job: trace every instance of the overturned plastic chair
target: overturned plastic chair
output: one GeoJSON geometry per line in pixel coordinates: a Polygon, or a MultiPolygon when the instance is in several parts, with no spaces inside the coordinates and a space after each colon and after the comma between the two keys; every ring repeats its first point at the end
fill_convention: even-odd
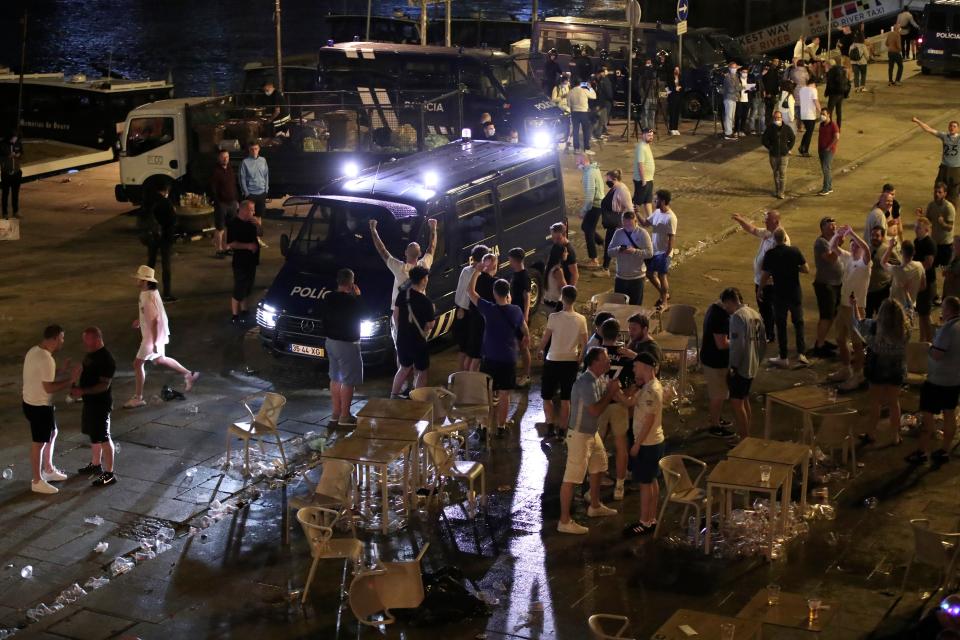
{"type": "Polygon", "coordinates": [[[619,615],[609,614],[593,614],[588,619],[588,624],[591,634],[592,640],[634,640],[623,635],[630,622],[628,617],[619,615]],[[605,623],[615,623],[620,623],[620,627],[615,631],[615,635],[611,635],[604,629],[605,623]]]}
{"type": "Polygon", "coordinates": [[[419,607],[425,598],[422,576],[421,561],[429,546],[427,542],[414,560],[401,562],[383,562],[378,568],[359,572],[354,576],[349,589],[349,603],[351,610],[361,625],[378,626],[394,623],[395,619],[390,609],[406,609],[419,607]],[[370,619],[378,615],[383,619],[370,619]]]}
{"type": "Polygon", "coordinates": [[[246,401],[242,403],[249,415],[250,420],[233,423],[228,429],[226,441],[226,459],[229,463],[231,452],[231,442],[233,438],[241,438],[244,442],[244,474],[250,474],[249,451],[249,439],[256,437],[261,453],[265,455],[262,439],[264,435],[272,435],[276,440],[285,472],[287,465],[283,445],[278,430],[279,417],[282,409],[286,402],[286,398],[278,393],[266,392],[260,411],[255,415],[246,401]]]}
{"type": "Polygon", "coordinates": [[[310,547],[312,562],[304,587],[301,603],[305,603],[320,560],[325,559],[338,559],[350,561],[355,564],[359,563],[363,550],[363,543],[355,538],[333,538],[333,530],[341,516],[340,512],[321,507],[305,507],[297,511],[297,519],[300,523],[310,547]]]}
{"type": "Polygon", "coordinates": [[[690,456],[676,454],[662,457],[659,462],[659,466],[664,475],[666,488],[665,495],[657,520],[657,524],[654,533],[655,538],[659,536],[660,529],[663,523],[665,510],[671,502],[684,505],[684,511],[680,523],[685,523],[690,506],[695,510],[697,526],[697,538],[695,542],[699,547],[700,541],[700,526],[701,506],[705,505],[707,497],[704,489],[699,487],[707,467],[706,463],[690,456]],[[692,481],[687,468],[687,463],[700,467],[699,473],[692,481]]]}
{"type": "Polygon", "coordinates": [[[334,459],[328,459],[323,462],[321,476],[313,492],[306,495],[289,497],[288,508],[295,512],[308,507],[321,507],[335,511],[339,514],[339,518],[348,518],[352,534],[356,538],[356,520],[359,516],[353,512],[357,490],[353,464],[346,461],[334,459]]]}
{"type": "Polygon", "coordinates": [[[485,510],[487,503],[485,476],[485,470],[483,464],[475,461],[463,460],[457,460],[444,446],[442,440],[444,434],[437,432],[429,432],[423,435],[424,444],[435,467],[434,482],[434,494],[439,496],[439,492],[447,478],[454,478],[466,481],[468,488],[468,501],[470,505],[469,513],[473,513],[477,497],[474,484],[478,478],[480,482],[480,502],[485,510]]]}

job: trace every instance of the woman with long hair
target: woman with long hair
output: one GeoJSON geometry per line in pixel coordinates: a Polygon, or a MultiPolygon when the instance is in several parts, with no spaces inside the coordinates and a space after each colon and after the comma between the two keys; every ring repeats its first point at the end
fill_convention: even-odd
{"type": "Polygon", "coordinates": [[[622,180],[622,173],[620,169],[613,169],[606,172],[605,180],[608,190],[601,203],[601,223],[605,230],[604,247],[604,256],[601,270],[594,272],[598,275],[609,276],[609,268],[612,258],[609,251],[609,246],[615,232],[621,223],[623,212],[634,209],[629,189],[622,180]]]}
{"type": "Polygon", "coordinates": [[[885,300],[881,303],[875,320],[862,317],[855,296],[851,294],[852,312],[854,316],[854,329],[867,346],[864,373],[869,385],[871,400],[870,416],[866,431],[859,436],[865,445],[875,441],[880,418],[881,406],[889,407],[889,427],[893,434],[894,444],[900,444],[900,417],[901,413],[899,400],[900,388],[904,381],[906,373],[906,346],[909,340],[910,329],[904,309],[900,303],[892,299],[885,300]]]}

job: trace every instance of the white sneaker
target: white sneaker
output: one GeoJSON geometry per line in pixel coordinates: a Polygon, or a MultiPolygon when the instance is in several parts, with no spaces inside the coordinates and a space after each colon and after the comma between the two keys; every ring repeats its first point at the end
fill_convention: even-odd
{"type": "Polygon", "coordinates": [[[588,507],[587,514],[590,517],[605,517],[617,515],[618,512],[614,509],[601,504],[598,508],[591,507],[593,506],[588,507]]]}
{"type": "Polygon", "coordinates": [[[804,366],[808,366],[810,365],[810,361],[808,359],[804,354],[800,354],[799,356],[798,354],[797,360],[800,364],[804,366]]]}
{"type": "Polygon", "coordinates": [[[53,472],[49,472],[41,471],[41,477],[46,481],[63,481],[67,479],[67,475],[58,469],[54,468],[53,472]]]}
{"type": "Polygon", "coordinates": [[[615,487],[613,495],[613,501],[619,501],[623,499],[625,491],[624,484],[620,484],[615,487]]]}
{"type": "Polygon", "coordinates": [[[592,156],[596,154],[596,152],[592,150],[588,149],[589,150],[585,150],[584,153],[589,156],[592,156]]]}
{"type": "Polygon", "coordinates": [[[850,367],[842,367],[842,368],[832,373],[827,376],[827,380],[830,382],[843,382],[847,380],[852,376],[851,372],[850,367]]]}
{"type": "Polygon", "coordinates": [[[32,491],[37,493],[50,495],[52,494],[56,494],[60,491],[58,489],[42,479],[38,482],[31,482],[31,487],[32,491]]]}
{"type": "Polygon", "coordinates": [[[124,402],[123,408],[128,409],[140,408],[146,405],[146,402],[140,397],[134,396],[129,399],[125,404],[124,402]]]}
{"type": "Polygon", "coordinates": [[[590,271],[594,277],[609,277],[610,273],[609,269],[601,268],[590,271]]]}
{"type": "Polygon", "coordinates": [[[850,391],[855,390],[861,386],[865,381],[865,376],[861,373],[855,373],[845,381],[838,385],[838,389],[845,391],[850,391]]]}
{"type": "Polygon", "coordinates": [[[788,359],[776,357],[768,358],[768,363],[772,366],[784,369],[789,368],[789,363],[788,359]]]}
{"type": "Polygon", "coordinates": [[[558,532],[563,533],[579,535],[584,535],[589,532],[589,528],[581,525],[571,519],[568,523],[558,522],[557,529],[558,532]]]}

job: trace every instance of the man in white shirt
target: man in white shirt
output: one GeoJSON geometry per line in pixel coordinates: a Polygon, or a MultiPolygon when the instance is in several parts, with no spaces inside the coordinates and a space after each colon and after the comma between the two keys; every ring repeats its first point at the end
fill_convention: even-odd
{"type": "Polygon", "coordinates": [[[52,458],[57,432],[53,394],[69,388],[79,379],[82,367],[72,366],[68,358],[62,368],[57,368],[53,355],[64,346],[64,331],[59,325],[50,325],[44,329],[42,341],[27,352],[23,366],[22,408],[31,428],[32,441],[31,456],[32,479],[31,490],[43,494],[56,494],[59,490],[48,482],[65,480],[67,476],[53,465],[52,458]]]}
{"type": "Polygon", "coordinates": [[[655,198],[656,208],[651,216],[645,221],[640,222],[651,229],[654,256],[646,262],[646,277],[657,290],[659,294],[656,306],[660,307],[668,302],[670,297],[669,292],[668,274],[677,230],[677,217],[670,207],[671,193],[667,190],[657,190],[655,198]]]}
{"type": "Polygon", "coordinates": [[[455,296],[456,313],[453,328],[454,334],[458,347],[458,362],[460,371],[479,371],[480,358],[475,359],[468,355],[468,347],[470,336],[470,300],[468,288],[475,270],[474,265],[480,262],[489,251],[488,247],[484,245],[476,245],[471,251],[468,263],[462,270],[458,280],[455,296]]]}
{"type": "Polygon", "coordinates": [[[652,145],[654,134],[653,129],[642,129],[641,138],[635,146],[633,174],[634,192],[632,201],[635,206],[635,211],[641,218],[650,216],[653,210],[655,167],[655,161],[652,150],[652,145]]]}
{"type": "Polygon", "coordinates": [[[567,96],[567,101],[570,108],[573,128],[572,132],[574,153],[578,153],[581,148],[580,140],[585,154],[591,155],[595,153],[590,149],[591,131],[589,101],[598,98],[588,82],[584,80],[571,89],[567,96]],[[578,131],[583,132],[578,138],[578,131]]]}
{"type": "Polygon", "coordinates": [[[573,309],[578,294],[575,286],[567,285],[562,288],[561,293],[562,310],[554,313],[550,314],[542,338],[537,358],[544,360],[541,389],[548,438],[553,436],[559,427],[561,434],[568,424],[570,409],[570,394],[584,354],[588,335],[586,318],[573,309]],[[560,408],[558,417],[554,404],[554,397],[559,393],[560,399],[560,408]]]}
{"type": "Polygon", "coordinates": [[[892,280],[890,292],[890,298],[900,303],[903,307],[910,325],[915,327],[916,321],[916,310],[915,305],[919,292],[927,287],[924,266],[914,259],[915,249],[912,241],[904,241],[900,249],[902,256],[901,264],[891,264],[890,260],[894,253],[897,243],[896,238],[891,238],[883,255],[881,263],[885,271],[891,274],[892,280]]]}
{"type": "MultiPolygon", "coordinates": [[[[840,304],[836,319],[836,326],[838,349],[842,365],[840,369],[828,376],[828,381],[841,383],[840,388],[844,390],[853,390],[864,384],[863,367],[863,344],[852,325],[853,319],[851,303],[851,293],[858,303],[866,300],[872,266],[870,246],[853,231],[848,224],[837,230],[830,242],[829,251],[838,255],[838,259],[843,269],[840,304]],[[851,239],[850,251],[840,248],[839,243],[845,236],[851,239]],[[854,346],[851,352],[850,343],[854,346]]],[[[864,311],[860,309],[861,317],[864,311]]]]}
{"type": "Polygon", "coordinates": [[[816,124],[821,111],[815,79],[812,76],[808,78],[806,85],[798,90],[798,98],[800,113],[800,118],[804,125],[804,133],[799,148],[800,155],[804,157],[810,157],[809,149],[816,124]]]}
{"type": "Polygon", "coordinates": [[[656,376],[657,361],[650,353],[639,353],[633,363],[635,381],[637,386],[633,394],[624,399],[624,403],[633,407],[633,426],[634,444],[630,451],[634,479],[640,484],[641,501],[640,520],[636,525],[629,526],[625,531],[629,536],[651,534],[656,528],[657,505],[659,494],[659,486],[657,478],[659,474],[659,462],[665,451],[665,439],[662,424],[663,394],[662,387],[656,376]]]}
{"type": "MultiPolygon", "coordinates": [[[[754,279],[758,310],[762,318],[768,342],[774,342],[776,334],[773,307],[774,292],[772,281],[767,284],[761,292],[760,286],[762,275],[762,264],[767,251],[776,245],[773,235],[776,229],[780,228],[780,213],[775,210],[768,210],[764,218],[764,228],[757,227],[738,214],[733,214],[732,219],[738,223],[747,232],[759,238],[760,242],[754,261],[754,279]]],[[[790,240],[788,235],[784,244],[790,245],[790,240]]]]}

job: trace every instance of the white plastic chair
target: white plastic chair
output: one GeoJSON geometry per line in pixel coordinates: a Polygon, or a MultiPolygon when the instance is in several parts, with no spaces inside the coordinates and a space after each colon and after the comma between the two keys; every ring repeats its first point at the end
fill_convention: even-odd
{"type": "Polygon", "coordinates": [[[473,507],[476,503],[476,493],[473,485],[478,478],[480,482],[480,502],[485,510],[487,503],[487,498],[485,480],[485,470],[483,464],[475,461],[463,460],[458,460],[443,446],[442,439],[444,434],[437,432],[427,432],[423,437],[425,446],[435,467],[434,486],[434,495],[439,495],[439,491],[447,478],[454,478],[466,481],[468,488],[468,501],[472,507],[467,512],[473,514],[473,507]]]}
{"type": "MultiPolygon", "coordinates": [[[[820,423],[813,437],[813,444],[825,451],[841,450],[841,463],[846,464],[849,458],[851,475],[855,475],[857,471],[856,450],[854,436],[854,428],[859,422],[857,418],[858,412],[853,408],[839,411],[826,413],[811,412],[811,416],[820,419],[820,423]]],[[[807,441],[808,434],[804,434],[803,442],[807,441]]]]}
{"type": "Polygon", "coordinates": [[[340,518],[348,517],[352,534],[356,538],[356,520],[353,508],[357,491],[353,465],[349,462],[335,459],[329,459],[323,462],[321,477],[313,492],[303,496],[294,496],[289,498],[287,507],[295,512],[308,507],[323,507],[338,512],[340,518]]]}
{"type": "Polygon", "coordinates": [[[425,596],[423,587],[421,561],[429,546],[427,542],[414,560],[402,562],[385,562],[375,569],[359,572],[352,580],[349,591],[349,603],[352,611],[360,624],[371,626],[379,626],[393,623],[395,619],[390,610],[401,608],[416,608],[422,603],[425,596]],[[375,615],[380,615],[384,619],[369,619],[375,615]]]}
{"type": "Polygon", "coordinates": [[[949,533],[933,531],[930,527],[930,521],[926,519],[910,519],[914,540],[914,549],[910,560],[907,565],[900,590],[901,595],[905,588],[910,571],[914,563],[918,562],[937,568],[940,573],[940,579],[934,594],[938,592],[953,577],[960,554],[960,532],[949,533]]]}
{"type": "Polygon", "coordinates": [[[303,528],[304,534],[310,546],[311,555],[313,559],[304,588],[301,603],[305,603],[320,559],[336,559],[349,560],[356,564],[360,560],[363,550],[363,543],[355,538],[333,538],[333,529],[342,514],[336,511],[320,507],[304,507],[297,512],[297,519],[303,528]]]}
{"type": "Polygon", "coordinates": [[[700,347],[699,330],[695,318],[697,312],[697,308],[691,305],[678,304],[666,307],[662,312],[660,318],[660,326],[661,330],[658,335],[662,334],[693,337],[695,340],[696,348],[698,352],[700,347]]]}
{"type": "Polygon", "coordinates": [[[629,303],[629,298],[625,293],[608,292],[604,292],[593,295],[590,300],[591,311],[591,315],[594,314],[600,305],[609,303],[612,304],[623,304],[625,305],[629,303]]]}
{"type": "Polygon", "coordinates": [[[699,487],[707,467],[706,463],[690,456],[676,454],[662,457],[659,462],[659,466],[664,476],[666,485],[665,498],[661,506],[654,534],[654,538],[658,537],[664,518],[665,510],[670,503],[684,504],[684,511],[680,522],[685,525],[687,520],[687,515],[690,507],[694,507],[697,525],[697,536],[696,545],[700,544],[700,528],[701,506],[705,505],[707,499],[705,489],[699,487]],[[691,480],[687,467],[687,463],[699,467],[699,473],[691,480]]]}
{"type": "Polygon", "coordinates": [[[492,381],[489,375],[479,372],[461,371],[452,373],[448,378],[448,390],[455,395],[455,401],[449,412],[449,417],[455,420],[464,420],[471,426],[481,426],[487,429],[487,444],[490,444],[491,433],[496,424],[495,414],[498,400],[494,395],[492,381]]]}
{"type": "Polygon", "coordinates": [[[593,614],[588,619],[588,624],[591,634],[593,640],[632,640],[623,635],[630,622],[628,617],[619,615],[607,614],[593,614]],[[612,623],[610,622],[620,623],[620,627],[615,631],[615,635],[611,635],[604,630],[604,623],[612,623]]]}
{"type": "Polygon", "coordinates": [[[433,407],[433,426],[437,427],[443,425],[450,413],[456,401],[456,395],[450,391],[442,387],[422,387],[410,390],[410,400],[422,402],[432,403],[433,407]]]}
{"type": "Polygon", "coordinates": [[[261,453],[265,454],[263,445],[262,436],[272,434],[276,440],[285,471],[287,464],[281,439],[277,427],[281,411],[286,402],[286,398],[278,393],[266,392],[260,411],[255,416],[247,402],[243,402],[244,407],[249,415],[250,420],[233,423],[228,429],[226,441],[226,460],[230,460],[232,438],[241,438],[244,442],[244,474],[250,473],[249,457],[249,442],[250,438],[256,437],[261,453]]]}

